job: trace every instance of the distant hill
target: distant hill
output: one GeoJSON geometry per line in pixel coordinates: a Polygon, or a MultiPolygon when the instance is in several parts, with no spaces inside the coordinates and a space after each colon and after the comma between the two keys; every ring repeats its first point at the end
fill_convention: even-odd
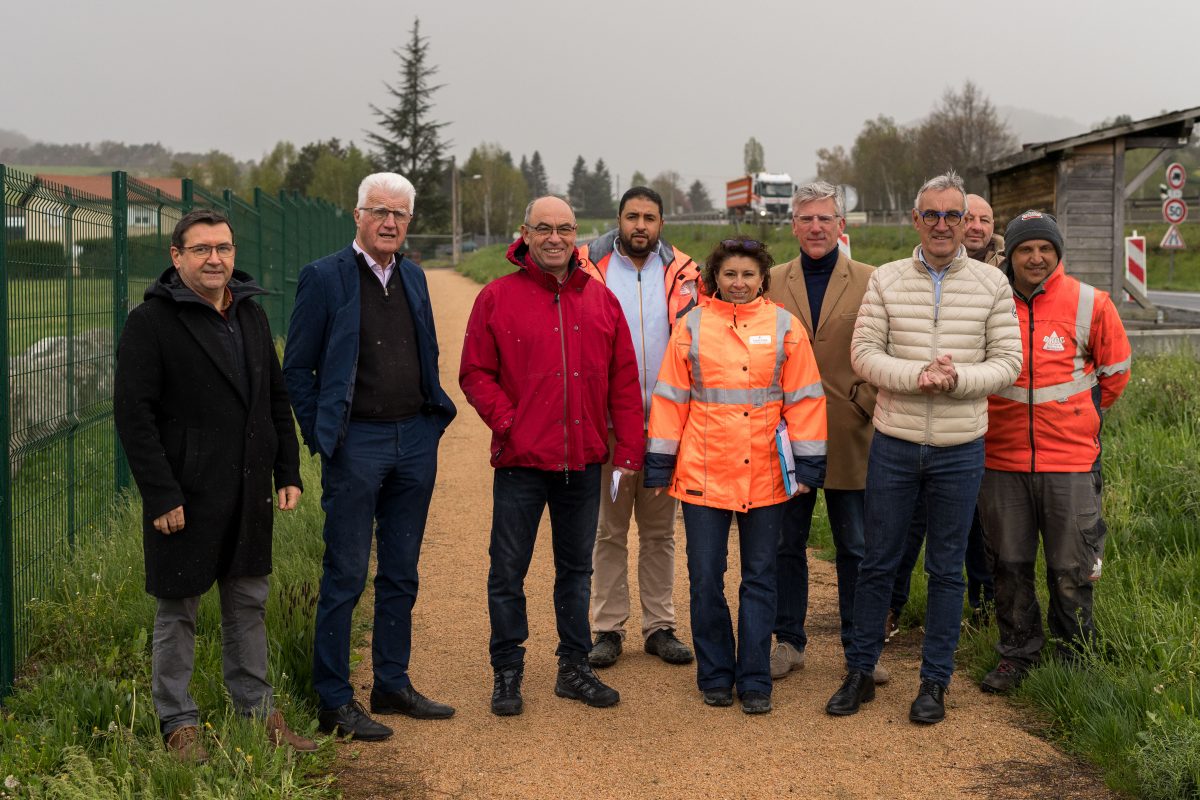
{"type": "Polygon", "coordinates": [[[11,148],[24,148],[34,143],[33,141],[19,132],[6,129],[0,129],[0,150],[11,148]]]}
{"type": "Polygon", "coordinates": [[[1000,117],[1004,119],[1017,138],[1020,144],[1047,142],[1085,133],[1089,130],[1089,126],[1072,119],[1046,114],[1028,109],[1001,105],[996,107],[1000,117]]]}

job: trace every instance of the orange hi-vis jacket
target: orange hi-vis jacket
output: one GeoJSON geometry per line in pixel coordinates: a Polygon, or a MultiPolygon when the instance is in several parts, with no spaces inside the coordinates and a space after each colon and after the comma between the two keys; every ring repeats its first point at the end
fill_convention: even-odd
{"type": "Polygon", "coordinates": [[[1016,384],[988,397],[989,425],[985,440],[987,469],[1015,472],[1088,472],[1099,468],[1101,413],[1117,400],[1130,379],[1131,347],[1122,323],[1109,295],[1068,275],[1061,262],[1028,299],[1013,291],[1022,338],[1023,362],[1016,384]]]}
{"type": "MultiPolygon", "coordinates": [[[[691,257],[661,239],[658,243],[659,255],[664,265],[664,278],[669,324],[673,327],[679,318],[696,305],[702,293],[702,284],[699,267],[691,257]]],[[[603,283],[607,283],[607,272],[617,236],[617,231],[613,230],[578,248],[580,261],[586,272],[603,283]]]]}
{"type": "Polygon", "coordinates": [[[707,298],[674,328],[652,398],[645,483],[648,487],[669,486],[671,496],[693,504],[742,512],[786,501],[775,432],[781,418],[785,419],[798,482],[815,488],[823,484],[827,434],[825,396],[811,346],[800,321],[785,310],[760,297],[739,306],[714,298],[707,298]]]}

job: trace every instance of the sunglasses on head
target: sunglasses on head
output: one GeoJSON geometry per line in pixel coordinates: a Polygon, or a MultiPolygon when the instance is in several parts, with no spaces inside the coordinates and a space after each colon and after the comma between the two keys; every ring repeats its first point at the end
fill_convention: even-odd
{"type": "Polygon", "coordinates": [[[753,252],[766,249],[766,245],[758,240],[748,239],[728,239],[720,241],[722,246],[730,249],[735,248],[753,252]]]}

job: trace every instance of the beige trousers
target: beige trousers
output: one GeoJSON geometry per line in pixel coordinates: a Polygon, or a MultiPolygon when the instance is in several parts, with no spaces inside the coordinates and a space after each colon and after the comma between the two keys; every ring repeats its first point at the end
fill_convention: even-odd
{"type": "Polygon", "coordinates": [[[675,539],[674,535],[677,501],[664,491],[656,497],[655,490],[643,487],[643,472],[622,476],[615,503],[611,496],[611,479],[613,468],[611,460],[603,465],[599,525],[594,549],[591,606],[592,625],[594,633],[619,632],[623,638],[630,611],[628,572],[629,553],[627,544],[631,517],[636,519],[639,543],[638,562],[639,593],[641,601],[643,638],[658,630],[676,627],[673,597],[675,539]]]}

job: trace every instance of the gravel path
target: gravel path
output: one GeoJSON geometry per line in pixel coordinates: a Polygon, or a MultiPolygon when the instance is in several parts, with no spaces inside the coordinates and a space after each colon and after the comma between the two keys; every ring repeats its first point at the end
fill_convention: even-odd
{"type": "MultiPolygon", "coordinates": [[[[526,798],[698,798],[821,797],[952,798],[1111,797],[1093,773],[1024,729],[1021,714],[1002,699],[982,694],[968,676],[958,675],[947,698],[948,720],[929,729],[909,724],[906,713],[918,685],[920,633],[911,631],[892,640],[882,659],[894,677],[857,716],[839,719],[826,716],[823,706],[844,675],[836,621],[836,579],[832,564],[813,558],[808,667],[775,684],[773,714],[750,717],[734,707],[721,709],[703,706],[695,685],[694,666],[670,666],[641,652],[636,598],[625,655],[601,676],[622,693],[618,707],[594,709],[553,696],[556,638],[551,598],[552,576],[548,523],[544,520],[526,586],[530,623],[522,716],[500,719],[488,711],[492,681],[488,660],[486,590],[492,475],[487,458],[489,433],[457,388],[457,369],[466,322],[478,285],[447,269],[427,272],[440,337],[443,385],[459,406],[459,416],[442,439],[438,479],[422,553],[420,594],[415,612],[411,678],[419,691],[458,708],[449,721],[418,721],[399,716],[384,718],[397,734],[384,744],[345,744],[339,765],[341,787],[350,798],[447,797],[526,798]]],[[[679,522],[675,597],[681,638],[690,642],[683,524],[679,522]]],[[[357,698],[366,702],[371,682],[369,646],[353,675],[357,698]]],[[[736,609],[737,549],[730,552],[730,605],[736,609]]],[[[636,558],[631,555],[631,586],[635,586],[636,558]]]]}

